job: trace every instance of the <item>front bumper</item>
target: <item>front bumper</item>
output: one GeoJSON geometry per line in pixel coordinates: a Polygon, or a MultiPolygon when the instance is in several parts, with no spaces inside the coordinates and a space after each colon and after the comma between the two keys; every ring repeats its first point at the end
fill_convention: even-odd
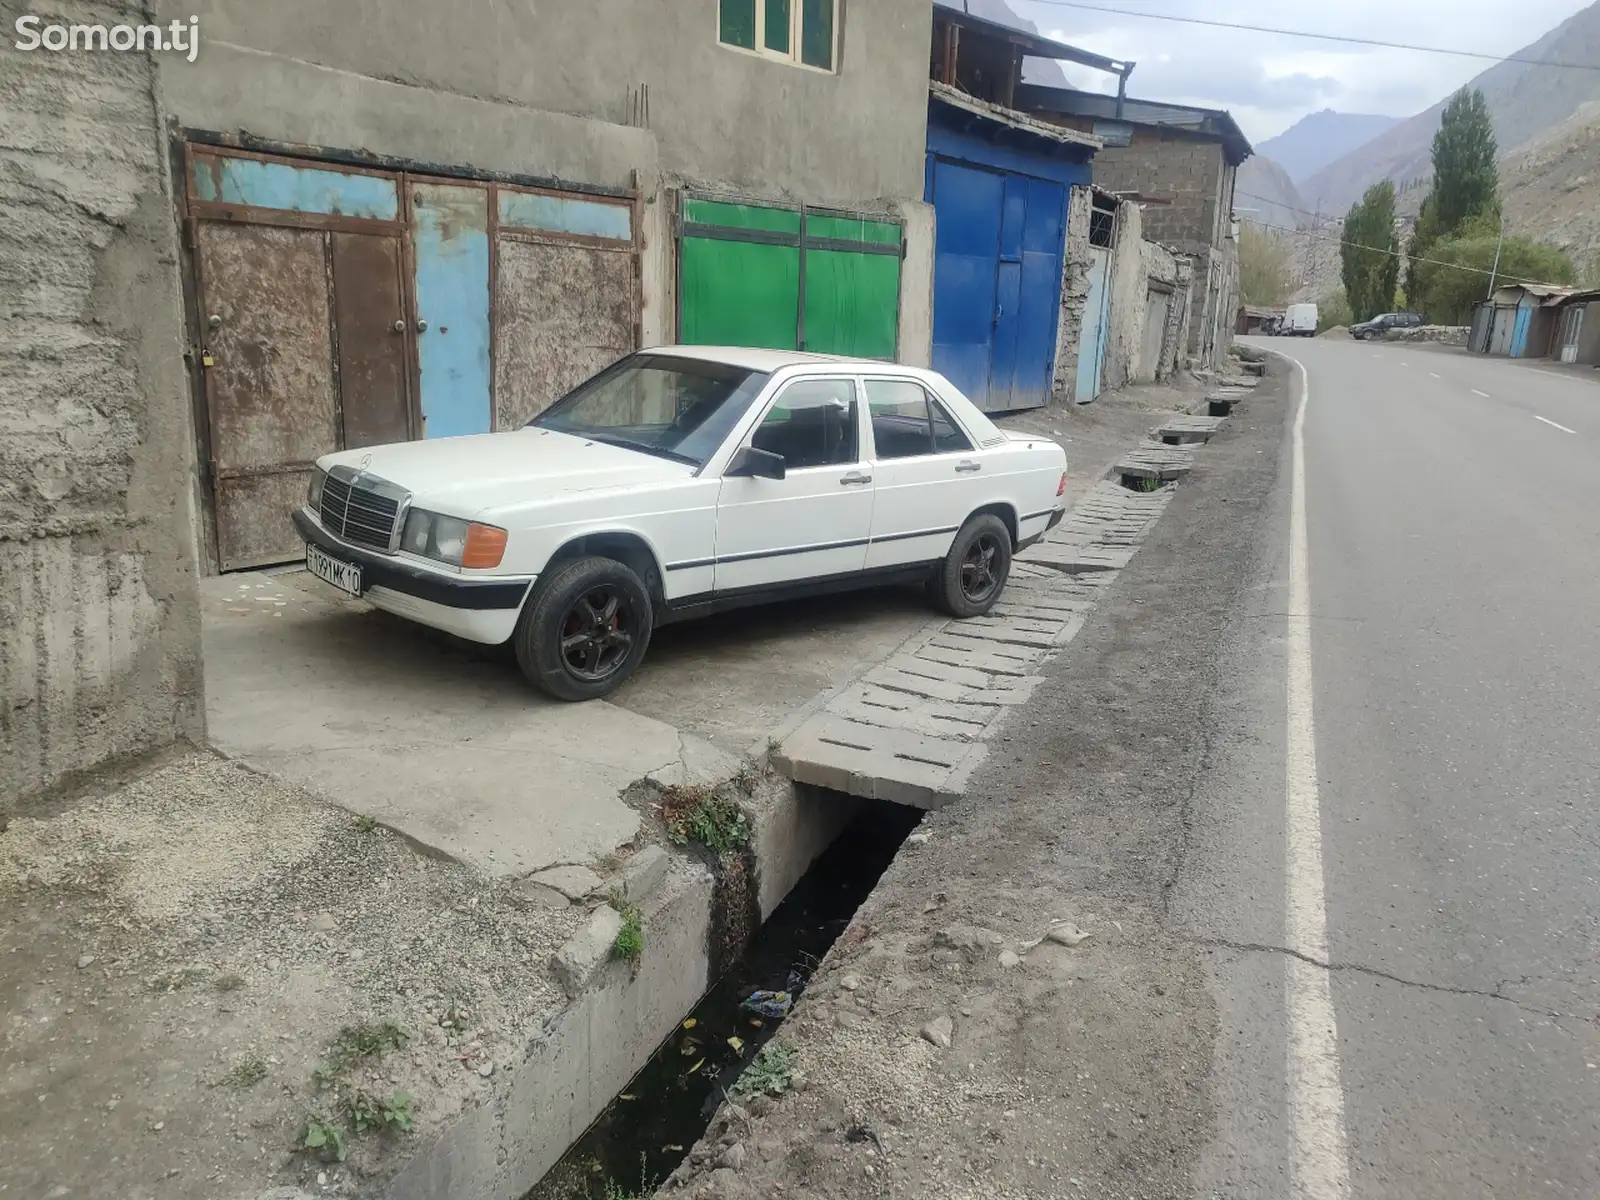
{"type": "Polygon", "coordinates": [[[477,642],[497,644],[510,637],[533,580],[526,578],[507,579],[457,576],[346,543],[325,530],[302,508],[291,515],[300,538],[342,561],[359,565],[362,570],[362,598],[383,610],[477,642]]]}

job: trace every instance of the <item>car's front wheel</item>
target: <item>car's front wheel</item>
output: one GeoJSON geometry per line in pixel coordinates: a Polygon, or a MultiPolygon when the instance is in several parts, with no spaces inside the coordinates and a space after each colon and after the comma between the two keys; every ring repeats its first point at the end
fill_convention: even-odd
{"type": "Polygon", "coordinates": [[[591,556],[558,565],[537,584],[512,637],[519,666],[530,683],[560,700],[577,701],[597,698],[612,692],[633,673],[646,652],[653,625],[652,601],[644,583],[632,569],[615,559],[591,556]]]}
{"type": "Polygon", "coordinates": [[[980,513],[969,518],[959,531],[929,589],[939,607],[954,618],[978,617],[989,611],[998,600],[1008,578],[1012,554],[1011,534],[1005,523],[994,514],[980,513]]]}

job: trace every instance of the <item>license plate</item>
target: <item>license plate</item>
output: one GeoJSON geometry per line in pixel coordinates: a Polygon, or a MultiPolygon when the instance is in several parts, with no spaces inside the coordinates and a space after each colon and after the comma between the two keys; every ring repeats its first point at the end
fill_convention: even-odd
{"type": "Polygon", "coordinates": [[[362,588],[362,574],[360,565],[346,563],[330,556],[315,545],[308,545],[306,552],[306,567],[310,573],[352,596],[360,597],[362,588]]]}

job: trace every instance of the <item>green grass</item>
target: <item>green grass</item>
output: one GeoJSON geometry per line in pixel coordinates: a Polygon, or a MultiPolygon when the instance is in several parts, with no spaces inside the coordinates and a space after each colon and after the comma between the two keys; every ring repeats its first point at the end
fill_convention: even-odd
{"type": "Polygon", "coordinates": [[[623,922],[613,942],[612,953],[616,957],[630,963],[637,963],[642,955],[645,943],[642,916],[637,906],[630,904],[619,893],[613,892],[611,904],[621,913],[623,922]]]}

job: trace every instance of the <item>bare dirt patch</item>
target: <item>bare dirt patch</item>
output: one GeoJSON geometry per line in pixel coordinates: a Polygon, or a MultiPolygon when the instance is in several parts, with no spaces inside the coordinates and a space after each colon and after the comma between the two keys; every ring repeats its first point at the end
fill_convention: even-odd
{"type": "Polygon", "coordinates": [[[193,752],[137,778],[14,821],[0,839],[0,989],[7,1015],[0,1058],[0,1123],[7,1131],[6,1180],[23,1195],[253,1196],[275,1183],[347,1194],[372,1187],[407,1149],[493,1088],[545,1017],[565,1004],[547,969],[552,954],[582,920],[584,908],[417,851],[385,828],[212,755],[193,752]],[[331,1134],[305,1147],[311,1119],[331,1134]]]}

